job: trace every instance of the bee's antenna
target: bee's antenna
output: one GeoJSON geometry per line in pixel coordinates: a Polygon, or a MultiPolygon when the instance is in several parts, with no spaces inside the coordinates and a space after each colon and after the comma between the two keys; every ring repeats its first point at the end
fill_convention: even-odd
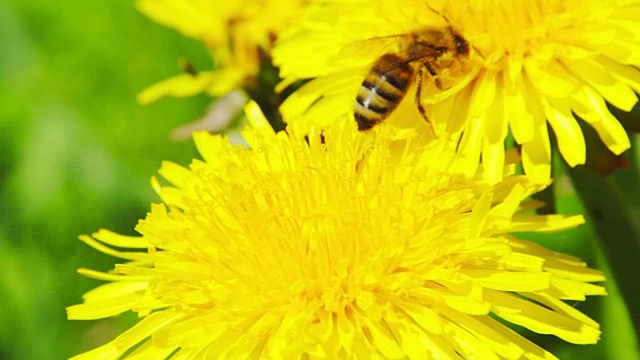
{"type": "Polygon", "coordinates": [[[478,55],[484,60],[486,60],[486,58],[482,52],[480,52],[480,51],[474,44],[470,44],[471,46],[478,55]]]}
{"type": "Polygon", "coordinates": [[[434,8],[430,5],[427,4],[427,7],[434,13],[441,17],[450,25],[452,24],[451,20],[445,15],[443,14],[439,11],[434,8]]]}
{"type": "MultiPolygon", "coordinates": [[[[445,20],[449,26],[453,26],[451,19],[441,12],[437,10],[432,6],[427,4],[427,6],[431,11],[439,16],[445,20]]],[[[482,59],[486,59],[486,57],[479,50],[475,45],[470,43],[471,46],[474,50],[482,59]]]]}

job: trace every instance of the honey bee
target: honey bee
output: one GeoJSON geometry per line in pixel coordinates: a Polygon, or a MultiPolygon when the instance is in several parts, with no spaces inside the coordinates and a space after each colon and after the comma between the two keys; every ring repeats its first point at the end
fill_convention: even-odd
{"type": "Polygon", "coordinates": [[[365,77],[357,94],[354,111],[354,115],[360,132],[370,129],[387,118],[398,106],[407,93],[413,82],[416,81],[415,102],[418,110],[424,119],[430,124],[421,100],[422,82],[425,70],[433,79],[436,86],[440,89],[444,89],[442,82],[438,76],[440,71],[451,66],[454,61],[460,61],[469,57],[470,47],[468,41],[451,26],[440,28],[429,28],[403,36],[404,44],[399,52],[386,53],[379,58],[371,68],[365,77]]]}

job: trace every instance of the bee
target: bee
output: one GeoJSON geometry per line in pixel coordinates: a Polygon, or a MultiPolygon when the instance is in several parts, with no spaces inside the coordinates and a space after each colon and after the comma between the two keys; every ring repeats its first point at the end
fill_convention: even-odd
{"type": "Polygon", "coordinates": [[[420,31],[402,36],[403,45],[399,51],[384,54],[375,62],[365,77],[357,94],[354,109],[354,116],[360,131],[368,130],[386,119],[398,106],[409,90],[413,82],[416,81],[415,103],[422,117],[431,125],[421,101],[422,82],[425,70],[433,79],[438,89],[445,89],[438,75],[442,70],[451,66],[454,61],[461,61],[468,57],[470,52],[470,46],[467,40],[451,26],[441,28],[427,28],[420,31]]]}

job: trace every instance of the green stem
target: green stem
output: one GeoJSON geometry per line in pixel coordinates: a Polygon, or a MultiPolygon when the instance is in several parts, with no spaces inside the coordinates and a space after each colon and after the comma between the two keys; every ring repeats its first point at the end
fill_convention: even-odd
{"type": "Polygon", "coordinates": [[[588,212],[588,219],[596,230],[603,250],[630,314],[636,334],[640,334],[640,232],[634,223],[632,211],[637,204],[628,200],[637,199],[640,195],[640,183],[633,172],[618,171],[613,175],[607,177],[587,171],[584,167],[570,168],[568,172],[576,190],[588,212]],[[630,182],[626,178],[635,176],[635,181],[630,182]]]}

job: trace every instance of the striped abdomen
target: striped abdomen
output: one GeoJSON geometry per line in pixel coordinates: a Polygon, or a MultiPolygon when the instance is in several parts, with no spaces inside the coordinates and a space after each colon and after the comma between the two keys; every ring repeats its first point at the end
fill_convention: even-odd
{"type": "Polygon", "coordinates": [[[384,120],[393,112],[407,93],[409,87],[414,77],[414,69],[407,61],[397,55],[391,54],[385,54],[379,59],[366,76],[358,92],[354,110],[354,114],[359,130],[367,130],[384,120]]]}

